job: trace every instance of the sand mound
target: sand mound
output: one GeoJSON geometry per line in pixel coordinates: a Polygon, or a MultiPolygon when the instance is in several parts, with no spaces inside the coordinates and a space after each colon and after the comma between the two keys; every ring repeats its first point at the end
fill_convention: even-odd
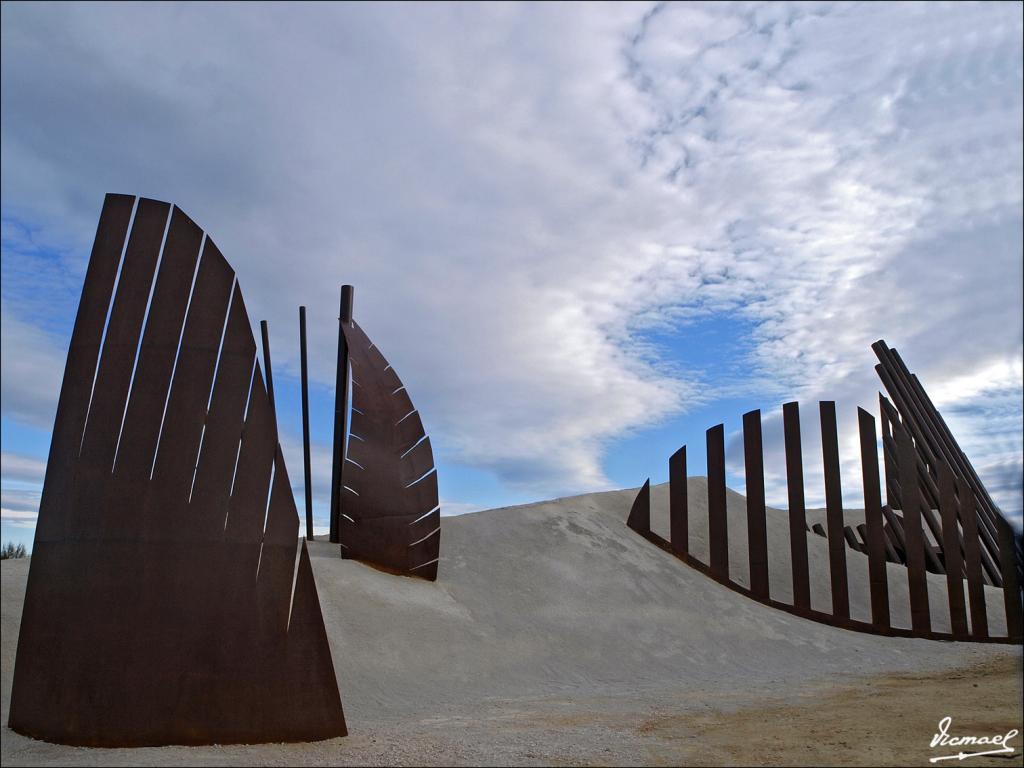
{"type": "MultiPolygon", "coordinates": [[[[696,704],[719,697],[784,695],[809,682],[874,673],[937,670],[1020,652],[1008,647],[871,636],[825,626],[760,605],[708,579],[630,531],[624,522],[636,491],[614,491],[444,519],[442,559],[437,583],[393,576],[338,557],[336,546],[314,541],[310,551],[350,731],[387,729],[388,722],[470,717],[500,701],[630,696],[653,700],[698,691],[696,704]]],[[[3,562],[2,717],[6,726],[12,669],[28,561],[3,562]]],[[[788,542],[784,512],[770,511],[769,542],[773,595],[788,600],[788,542]]],[[[741,582],[746,578],[744,498],[729,492],[732,575],[741,582]]],[[[706,557],[706,486],[702,478],[690,478],[690,542],[695,555],[706,557]]],[[[808,535],[814,605],[829,606],[827,548],[824,539],[808,535]]],[[[850,563],[863,563],[863,577],[851,566],[851,608],[854,616],[868,616],[866,557],[848,550],[850,563]]],[[[910,626],[904,569],[891,567],[890,583],[895,624],[910,626]]],[[[667,485],[652,488],[652,528],[667,536],[667,485]]],[[[931,579],[932,609],[937,627],[948,621],[943,577],[931,579]]],[[[34,754],[20,737],[3,728],[4,758],[34,754]]],[[[992,589],[988,606],[993,632],[1002,632],[1002,602],[992,589]]],[[[46,759],[68,758],[69,753],[47,746],[46,759]]]]}

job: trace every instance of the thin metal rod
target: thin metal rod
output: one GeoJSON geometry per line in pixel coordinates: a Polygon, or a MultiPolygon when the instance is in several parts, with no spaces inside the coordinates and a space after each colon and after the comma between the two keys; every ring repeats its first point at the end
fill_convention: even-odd
{"type": "Polygon", "coordinates": [[[314,537],[311,474],[311,463],[308,388],[307,353],[306,320],[306,306],[300,306],[299,311],[301,386],[304,462],[305,511],[306,515],[306,538],[311,541],[314,537]]]}
{"type": "Polygon", "coordinates": [[[262,343],[267,393],[276,430],[277,421],[276,416],[276,405],[274,393],[269,338],[268,324],[266,320],[262,320],[261,327],[262,343]]]}
{"type": "Polygon", "coordinates": [[[341,496],[346,434],[347,430],[348,398],[347,384],[348,380],[348,352],[343,329],[344,324],[352,321],[353,312],[354,290],[351,285],[343,285],[341,289],[339,316],[338,345],[335,398],[331,508],[330,517],[330,542],[340,544],[341,496]]]}

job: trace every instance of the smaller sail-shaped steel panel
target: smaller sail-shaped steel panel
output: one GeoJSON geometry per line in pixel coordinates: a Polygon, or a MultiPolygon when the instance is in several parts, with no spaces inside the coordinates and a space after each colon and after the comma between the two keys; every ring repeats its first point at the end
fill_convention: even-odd
{"type": "Polygon", "coordinates": [[[340,538],[343,557],[357,559],[387,570],[436,580],[440,536],[437,479],[430,442],[425,433],[420,416],[396,372],[358,324],[352,321],[342,324],[352,375],[352,409],[341,493],[340,538]]]}

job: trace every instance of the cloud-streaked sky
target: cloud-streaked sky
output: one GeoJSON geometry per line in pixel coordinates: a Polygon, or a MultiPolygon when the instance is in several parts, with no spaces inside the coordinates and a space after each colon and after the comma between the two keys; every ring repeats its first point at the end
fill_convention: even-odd
{"type": "Polygon", "coordinates": [[[704,429],[724,420],[730,439],[730,485],[742,489],[741,413],[764,408],[769,500],[784,501],[779,405],[790,398],[804,402],[809,502],[823,497],[815,443],[817,399],[838,400],[846,495],[859,497],[855,406],[878,410],[872,341],[884,337],[918,374],[1003,508],[1019,517],[1022,504],[1022,387],[1024,383],[1022,23],[1021,4],[303,4],[7,4],[2,5],[2,537],[30,538],[71,325],[103,194],[111,190],[176,202],[210,234],[237,271],[252,321],[269,320],[283,442],[294,480],[301,483],[297,306],[309,307],[317,512],[326,523],[339,285],[356,285],[356,315],[407,383],[436,449],[443,510],[454,512],[665,479],[667,457],[680,443],[690,444],[691,474],[702,474],[704,429]]]}

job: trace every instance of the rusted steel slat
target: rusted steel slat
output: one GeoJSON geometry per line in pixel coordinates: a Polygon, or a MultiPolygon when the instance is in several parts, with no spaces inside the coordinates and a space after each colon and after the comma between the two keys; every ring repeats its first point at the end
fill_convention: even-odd
{"type": "Polygon", "coordinates": [[[708,519],[710,566],[713,575],[720,580],[729,581],[728,523],[727,517],[724,436],[724,426],[720,424],[706,431],[708,478],[708,519]]]}
{"type": "MultiPolygon", "coordinates": [[[[936,481],[938,468],[944,465],[950,466],[962,476],[969,477],[962,466],[958,469],[957,445],[951,434],[939,424],[937,410],[927,401],[927,395],[906,368],[895,349],[888,349],[882,341],[875,353],[885,362],[890,375],[901,389],[905,401],[913,411],[908,426],[919,446],[926,446],[931,472],[925,467],[920,455],[918,460],[927,504],[924,512],[928,523],[937,541],[943,541],[935,531],[937,523],[930,509],[938,507],[940,492],[936,481]]],[[[995,537],[993,528],[983,528],[981,532],[983,545],[982,564],[993,583],[997,583],[998,558],[994,557],[995,537]]],[[[962,542],[958,533],[957,542],[962,551],[962,542]]],[[[983,512],[982,521],[986,520],[983,512]]]]}
{"type": "MultiPolygon", "coordinates": [[[[910,373],[909,380],[927,407],[935,422],[937,432],[942,435],[951,449],[952,454],[964,469],[971,484],[984,501],[984,513],[993,525],[1000,514],[999,509],[989,494],[985,485],[977,474],[972,464],[956,440],[941,414],[935,406],[916,375],[910,373]]],[[[902,366],[902,361],[896,353],[897,359],[902,366]]]]}
{"type": "Polygon", "coordinates": [[[901,426],[894,425],[899,460],[901,492],[905,506],[903,510],[903,519],[911,610],[912,626],[915,634],[930,632],[930,614],[927,582],[924,560],[925,548],[920,511],[921,500],[919,492],[917,468],[915,463],[916,451],[909,432],[901,426]]]}
{"type": "Polygon", "coordinates": [[[348,431],[348,404],[349,352],[344,330],[346,325],[352,321],[354,296],[354,288],[350,285],[342,285],[340,297],[339,321],[335,395],[335,412],[333,446],[332,482],[329,539],[331,543],[341,543],[340,530],[343,501],[344,471],[346,452],[346,438],[348,431]]]}
{"type": "Polygon", "coordinates": [[[271,412],[276,424],[276,408],[274,392],[269,335],[268,321],[264,320],[261,323],[261,335],[264,365],[264,369],[266,380],[266,389],[271,412]]]}
{"type": "Polygon", "coordinates": [[[861,523],[856,525],[853,530],[857,535],[859,550],[867,555],[868,549],[867,529],[865,523],[861,523]]]}
{"type": "Polygon", "coordinates": [[[981,565],[977,518],[977,502],[973,491],[965,479],[956,476],[955,481],[956,490],[959,501],[960,519],[965,545],[965,556],[970,604],[971,634],[973,638],[983,639],[988,637],[987,609],[981,565]]]}
{"type": "MultiPolygon", "coordinates": [[[[876,371],[895,402],[899,412],[903,417],[904,427],[908,429],[916,442],[915,446],[917,454],[915,461],[918,465],[924,498],[924,503],[929,509],[925,514],[925,519],[930,527],[936,524],[930,513],[930,508],[938,506],[938,490],[926,465],[937,466],[943,462],[957,464],[951,457],[947,462],[932,446],[939,444],[909,389],[909,385],[903,376],[891,353],[883,342],[877,342],[872,346],[882,363],[876,366],[876,371]]],[[[1002,582],[996,560],[998,556],[998,547],[993,529],[986,525],[986,519],[983,513],[980,517],[979,532],[982,544],[982,566],[989,581],[997,586],[1002,582]]],[[[937,538],[942,534],[936,534],[933,527],[933,533],[937,538]]]]}
{"type": "Polygon", "coordinates": [[[890,421],[886,406],[890,404],[883,394],[879,392],[879,401],[882,431],[883,459],[886,488],[886,502],[892,507],[901,508],[901,504],[896,486],[898,479],[894,454],[888,450],[887,445],[892,438],[890,421]]]}
{"type": "MultiPolygon", "coordinates": [[[[1001,584],[1000,550],[997,521],[1002,514],[989,495],[987,489],[975,472],[973,466],[952,435],[938,411],[931,402],[916,376],[908,373],[908,387],[921,398],[931,427],[943,443],[944,450],[943,458],[955,468],[959,474],[967,479],[979,501],[979,529],[982,545],[982,568],[991,575],[995,571],[1000,578],[991,579],[995,585],[1001,584]]],[[[896,351],[892,350],[898,364],[905,369],[896,351]]]]}
{"type": "MultiPolygon", "coordinates": [[[[172,508],[159,497],[146,498],[171,381],[203,234],[201,229],[176,207],[172,212],[158,273],[155,278],[149,310],[140,346],[112,478],[105,497],[107,523],[118,527],[121,535],[128,537],[141,528],[146,539],[166,537],[179,526],[181,521],[163,511],[172,508]]],[[[185,445],[165,443],[164,452],[184,450],[185,445]]]]}
{"type": "Polygon", "coordinates": [[[255,345],[240,288],[236,282],[234,288],[210,402],[196,464],[189,505],[189,515],[195,522],[190,526],[191,536],[203,541],[223,533],[228,512],[228,503],[238,456],[246,406],[255,365],[255,345]]]}
{"type": "Polygon", "coordinates": [[[766,598],[769,594],[769,583],[767,541],[761,415],[759,409],[743,414],[743,425],[746,486],[746,493],[750,589],[756,596],[766,598]]]}
{"type": "Polygon", "coordinates": [[[895,546],[895,539],[888,525],[884,525],[883,528],[885,535],[884,542],[887,562],[902,564],[902,560],[895,546]]]}
{"type": "Polygon", "coordinates": [[[788,498],[789,508],[788,512],[794,603],[797,608],[810,609],[810,595],[807,548],[807,533],[799,410],[798,402],[790,402],[783,405],[784,435],[786,462],[788,498]]]}
{"type": "MultiPolygon", "coordinates": [[[[915,464],[917,468],[919,485],[919,496],[921,500],[920,513],[924,521],[928,526],[936,542],[942,542],[941,526],[932,509],[938,507],[939,492],[917,445],[915,449],[915,464]]],[[[927,569],[935,573],[944,573],[944,567],[939,557],[930,547],[926,547],[925,555],[927,569]]],[[[906,429],[909,422],[900,419],[899,414],[894,411],[890,411],[890,419],[894,425],[900,424],[906,429]]],[[[887,373],[883,370],[879,370],[879,375],[884,382],[889,381],[887,373]]],[[[892,408],[888,403],[882,406],[892,408]]]]}
{"type": "Polygon", "coordinates": [[[1019,643],[1024,639],[1024,630],[1022,630],[1022,617],[1021,586],[1018,580],[1017,557],[1014,531],[1008,521],[1000,515],[997,519],[999,526],[999,540],[1001,548],[1000,561],[1002,570],[1003,594],[1006,618],[1007,636],[1012,640],[1019,643]]]}
{"type": "Polygon", "coordinates": [[[683,446],[672,455],[669,460],[670,504],[670,541],[673,551],[677,554],[688,554],[688,498],[686,456],[686,446],[683,446]]]}
{"type": "Polygon", "coordinates": [[[858,552],[862,551],[860,544],[852,527],[848,525],[845,525],[843,530],[844,538],[848,547],[853,550],[858,552]]]}
{"type": "Polygon", "coordinates": [[[998,514],[997,508],[967,457],[958,444],[939,412],[916,376],[910,372],[899,353],[896,349],[889,349],[883,341],[878,343],[888,353],[893,369],[899,373],[908,391],[915,400],[927,424],[929,425],[944,459],[954,467],[960,475],[968,481],[978,498],[982,518],[989,526],[990,533],[995,534],[995,521],[998,514]]]}
{"type": "Polygon", "coordinates": [[[135,200],[132,196],[108,194],[104,200],[72,334],[51,440],[35,535],[36,542],[58,539],[63,536],[66,525],[73,516],[71,490],[88,412],[94,374],[97,367],[105,322],[135,200]]]}
{"type": "Polygon", "coordinates": [[[894,546],[899,550],[903,552],[903,556],[900,561],[905,563],[906,542],[901,519],[895,513],[889,505],[883,505],[882,510],[883,516],[888,524],[888,530],[891,531],[894,541],[894,546]]]}
{"type": "Polygon", "coordinates": [[[865,508],[865,537],[869,562],[869,578],[873,626],[881,628],[890,627],[885,541],[882,516],[876,434],[874,418],[865,409],[859,408],[858,415],[865,508]]]}
{"type": "Polygon", "coordinates": [[[830,569],[833,615],[842,618],[849,618],[849,602],[847,570],[843,528],[844,524],[841,489],[837,431],[835,405],[834,401],[821,401],[819,405],[822,443],[830,569]]]}
{"type": "Polygon", "coordinates": [[[74,536],[112,533],[130,522],[119,507],[110,518],[105,515],[104,491],[110,479],[124,416],[144,319],[170,205],[142,198],[138,205],[110,314],[97,373],[73,489],[74,518],[69,533],[74,536]]]}
{"type": "MultiPolygon", "coordinates": [[[[257,363],[254,376],[235,474],[234,488],[230,498],[228,515],[224,535],[227,540],[248,544],[257,543],[261,540],[277,440],[276,426],[260,368],[257,363]]],[[[259,551],[252,550],[257,557],[259,551]]]]}
{"type": "Polygon", "coordinates": [[[648,479],[641,488],[638,493],[631,508],[627,521],[627,526],[641,535],[647,535],[650,531],[650,480],[648,479]]]}
{"type": "Polygon", "coordinates": [[[947,590],[952,632],[956,637],[966,638],[968,634],[967,617],[962,575],[964,571],[959,543],[954,473],[948,465],[939,465],[938,474],[940,497],[940,511],[942,515],[944,555],[946,562],[947,590]]]}
{"type": "Polygon", "coordinates": [[[276,450],[274,462],[274,475],[256,575],[256,601],[261,615],[267,618],[274,629],[273,640],[277,653],[284,655],[287,638],[288,617],[295,564],[299,525],[287,471],[279,444],[276,450]]]}
{"type": "Polygon", "coordinates": [[[169,515],[174,521],[175,537],[196,529],[190,519],[192,510],[187,507],[202,437],[207,407],[235,274],[208,237],[201,259],[174,373],[153,469],[153,484],[151,495],[155,514],[169,515]],[[186,509],[174,516],[160,510],[186,509]]]}

